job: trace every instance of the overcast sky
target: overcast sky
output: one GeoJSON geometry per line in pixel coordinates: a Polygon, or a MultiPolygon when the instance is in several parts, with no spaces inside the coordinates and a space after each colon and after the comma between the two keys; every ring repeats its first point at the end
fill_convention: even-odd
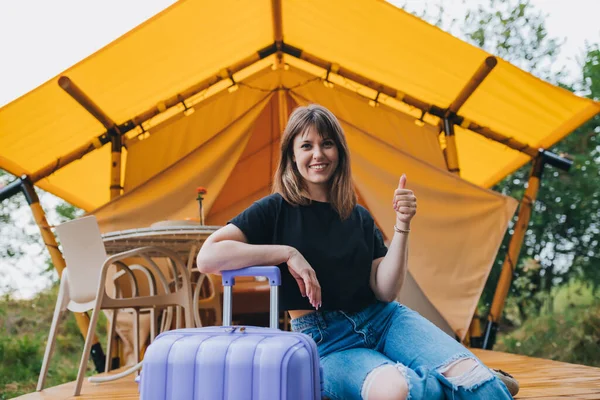
{"type": "MultiPolygon", "coordinates": [[[[174,2],[174,0],[20,0],[1,0],[0,5],[0,106],[4,105],[54,77],[75,63],[93,53],[174,2]]],[[[534,5],[547,14],[546,26],[550,36],[567,40],[564,44],[557,64],[568,68],[573,79],[579,76],[581,68],[576,62],[584,50],[586,40],[590,43],[600,43],[600,0],[530,0],[534,5]]],[[[45,250],[32,248],[16,267],[0,259],[0,276],[5,283],[19,288],[19,296],[28,297],[47,285],[48,281],[39,277],[39,271],[45,268],[43,258],[31,256],[45,250]]],[[[407,4],[409,10],[421,10],[443,2],[452,17],[462,18],[466,9],[476,7],[480,0],[393,0],[396,5],[407,4]]],[[[37,228],[33,225],[30,210],[24,207],[17,214],[17,229],[37,234],[37,228]]],[[[42,199],[47,210],[56,201],[51,198],[42,199]]],[[[51,225],[55,216],[51,213],[47,216],[51,225]]]]}

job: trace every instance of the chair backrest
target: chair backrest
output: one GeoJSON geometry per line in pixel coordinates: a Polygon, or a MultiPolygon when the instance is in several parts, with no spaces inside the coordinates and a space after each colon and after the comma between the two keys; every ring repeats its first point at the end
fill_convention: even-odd
{"type": "Polygon", "coordinates": [[[68,272],[70,300],[76,303],[88,303],[96,298],[99,282],[101,268],[107,256],[97,221],[96,216],[88,216],[67,222],[55,228],[61,243],[68,272]]]}

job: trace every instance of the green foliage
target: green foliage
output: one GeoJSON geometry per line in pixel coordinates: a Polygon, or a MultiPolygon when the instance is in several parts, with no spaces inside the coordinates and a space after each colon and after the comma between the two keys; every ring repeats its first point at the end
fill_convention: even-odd
{"type": "MultiPolygon", "coordinates": [[[[596,294],[600,289],[600,117],[596,116],[551,149],[554,153],[567,155],[575,163],[568,173],[546,166],[541,186],[524,242],[510,295],[523,305],[518,319],[522,320],[546,303],[552,289],[576,279],[584,281],[590,285],[596,294]],[[526,271],[527,263],[539,263],[538,272],[526,271]]],[[[600,99],[600,52],[596,45],[588,49],[583,70],[584,76],[580,91],[591,99],[600,99]]],[[[519,170],[497,185],[494,190],[521,199],[528,179],[530,164],[519,170]]],[[[482,298],[485,304],[490,304],[509,240],[508,234],[504,241],[482,298]]]]}
{"type": "Polygon", "coordinates": [[[572,363],[600,367],[600,306],[600,302],[593,306],[568,308],[564,313],[554,313],[531,318],[517,330],[509,334],[499,336],[499,340],[495,350],[508,352],[572,363]]]}
{"type": "MultiPolygon", "coordinates": [[[[600,117],[596,116],[549,150],[559,154],[563,154],[575,162],[570,172],[563,172],[551,167],[546,167],[535,207],[527,230],[507,302],[506,322],[518,325],[531,316],[535,316],[542,312],[551,312],[554,306],[553,292],[575,279],[585,282],[593,295],[600,291],[600,142],[600,117]]],[[[528,71],[541,78],[595,100],[600,99],[600,51],[597,45],[588,46],[582,67],[583,77],[571,87],[562,82],[565,76],[565,70],[557,69],[555,64],[561,45],[561,40],[549,36],[545,26],[545,15],[534,7],[529,0],[486,0],[468,11],[462,21],[449,20],[441,4],[417,15],[467,41],[528,71]]],[[[481,314],[486,315],[492,300],[515,221],[515,217],[502,244],[482,296],[479,308],[481,314]]],[[[523,196],[530,173],[531,164],[527,164],[497,184],[494,190],[520,200],[523,196]]]]}
{"type": "MultiPolygon", "coordinates": [[[[0,400],[8,399],[17,396],[35,391],[55,305],[58,287],[56,285],[48,290],[41,293],[32,300],[15,300],[6,295],[0,302],[0,371],[0,400]]],[[[83,338],[77,326],[73,313],[66,312],[60,324],[54,354],[51,360],[46,386],[50,387],[75,380],[83,346],[83,338]]],[[[97,331],[101,343],[106,343],[106,319],[101,315],[97,331]]],[[[94,369],[91,360],[88,365],[87,375],[93,374],[94,369]]]]}
{"type": "Polygon", "coordinates": [[[551,70],[559,52],[561,42],[557,39],[549,36],[545,26],[545,15],[534,7],[529,0],[512,0],[506,1],[490,0],[487,4],[479,4],[476,9],[468,11],[463,22],[461,31],[464,37],[472,43],[530,72],[543,79],[555,82],[559,81],[564,71],[557,72],[551,70]]]}
{"type": "Polygon", "coordinates": [[[57,205],[55,209],[59,217],[61,222],[63,222],[75,219],[83,215],[83,210],[79,209],[76,207],[65,202],[64,202],[57,205]]]}
{"type": "MultiPolygon", "coordinates": [[[[25,253],[23,244],[35,242],[37,239],[35,235],[26,233],[21,229],[14,229],[15,225],[15,215],[17,211],[28,206],[22,194],[18,194],[9,199],[6,199],[0,202],[0,258],[6,259],[11,258],[16,258],[21,256],[25,253]]],[[[0,189],[12,181],[16,178],[0,169],[0,189]]]]}
{"type": "MultiPolygon", "coordinates": [[[[14,268],[25,280],[30,276],[34,279],[39,279],[40,276],[48,278],[50,282],[55,281],[57,278],[47,250],[43,242],[37,226],[34,221],[31,211],[23,194],[19,193],[14,196],[0,202],[0,267],[14,268]],[[17,264],[21,258],[26,255],[37,259],[37,263],[27,266],[27,269],[20,268],[17,264]]],[[[55,225],[82,215],[83,211],[36,187],[35,189],[46,212],[46,217],[50,225],[55,225]]],[[[0,268],[0,294],[11,293],[16,291],[15,283],[6,277],[8,273],[7,269],[0,268]]],[[[16,177],[0,169],[0,187],[14,181],[16,177]]]]}

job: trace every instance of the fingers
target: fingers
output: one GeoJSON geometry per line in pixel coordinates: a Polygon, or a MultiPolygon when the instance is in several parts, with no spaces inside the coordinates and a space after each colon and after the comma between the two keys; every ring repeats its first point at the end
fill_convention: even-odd
{"type": "Polygon", "coordinates": [[[396,194],[393,199],[393,207],[397,212],[400,207],[406,207],[411,208],[416,210],[417,206],[417,200],[415,196],[411,193],[407,194],[396,194]]]}
{"type": "Polygon", "coordinates": [[[319,309],[321,306],[321,288],[314,270],[299,252],[297,252],[287,262],[289,271],[296,280],[299,286],[300,291],[303,297],[308,297],[309,302],[314,308],[319,309]]]}
{"type": "Polygon", "coordinates": [[[318,310],[321,306],[321,288],[319,283],[316,277],[315,271],[311,269],[307,270],[303,273],[303,278],[305,286],[305,290],[308,297],[310,303],[314,308],[318,310]]]}
{"type": "Polygon", "coordinates": [[[414,215],[416,212],[417,204],[417,200],[412,190],[406,189],[407,178],[406,174],[402,174],[399,180],[398,188],[394,192],[392,203],[394,210],[398,213],[410,215],[414,215]]]}
{"type": "Polygon", "coordinates": [[[296,280],[300,290],[302,297],[306,297],[307,296],[304,280],[299,277],[295,277],[296,280]]]}
{"type": "Polygon", "coordinates": [[[403,189],[399,188],[394,191],[394,196],[402,195],[407,196],[413,196],[414,198],[414,193],[412,190],[408,189],[403,189]]]}
{"type": "Polygon", "coordinates": [[[402,176],[400,178],[398,187],[399,189],[403,189],[405,188],[407,179],[406,174],[402,174],[402,176]]]}

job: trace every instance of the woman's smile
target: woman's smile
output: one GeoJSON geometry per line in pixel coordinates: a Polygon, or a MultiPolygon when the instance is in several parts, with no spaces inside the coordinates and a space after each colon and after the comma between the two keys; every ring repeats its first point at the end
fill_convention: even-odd
{"type": "Polygon", "coordinates": [[[339,162],[339,154],[337,145],[332,138],[323,136],[312,126],[305,132],[296,136],[294,140],[293,148],[294,160],[298,171],[302,177],[311,196],[314,200],[321,199],[327,199],[330,181],[335,172],[339,162]]]}
{"type": "Polygon", "coordinates": [[[318,173],[324,172],[325,170],[329,165],[328,163],[317,163],[319,164],[314,164],[309,166],[310,169],[318,173]]]}

